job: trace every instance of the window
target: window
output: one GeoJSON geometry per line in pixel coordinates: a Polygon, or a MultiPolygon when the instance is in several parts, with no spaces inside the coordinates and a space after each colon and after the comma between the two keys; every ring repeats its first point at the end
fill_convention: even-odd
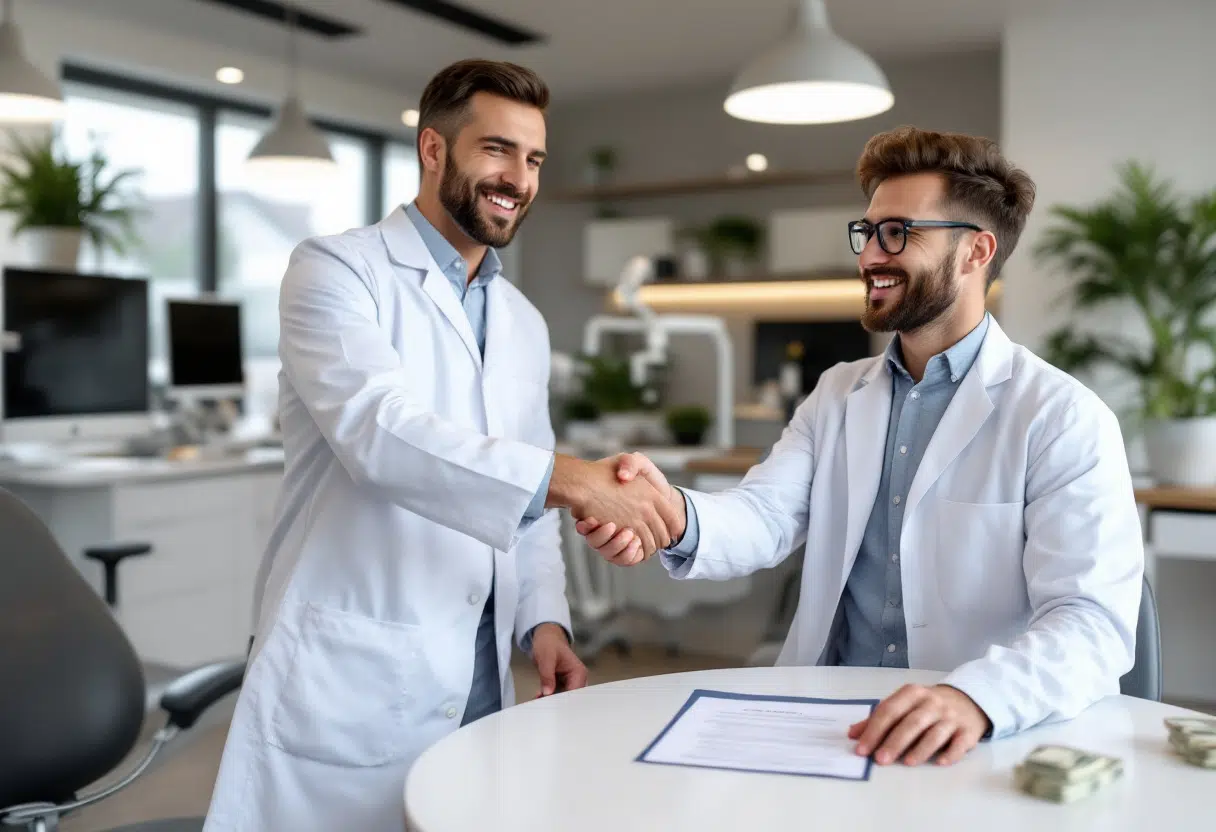
{"type": "Polygon", "coordinates": [[[149,280],[151,373],[155,382],[166,378],[165,298],[172,296],[194,296],[199,288],[199,116],[196,108],[151,97],[76,84],[65,85],[67,112],[61,134],[64,148],[72,159],[86,159],[96,147],[106,155],[111,173],[127,169],[140,170],[140,176],[132,183],[143,196],[143,210],[135,222],[135,243],[121,255],[111,251],[98,251],[86,238],[78,265],[82,271],[144,277],[149,280]]]}
{"type": "Polygon", "coordinates": [[[386,215],[399,206],[407,204],[416,198],[420,183],[420,167],[414,146],[396,142],[390,142],[385,146],[382,214],[386,215]]]}
{"type": "Polygon", "coordinates": [[[262,193],[251,187],[244,172],[245,160],[269,125],[265,120],[222,113],[216,126],[217,250],[217,278],[219,294],[242,301],[243,337],[247,359],[277,359],[279,286],[293,248],[307,236],[331,234],[367,224],[367,190],[369,155],[365,142],[331,133],[328,137],[339,171],[333,187],[322,193],[282,194],[262,193]]]}

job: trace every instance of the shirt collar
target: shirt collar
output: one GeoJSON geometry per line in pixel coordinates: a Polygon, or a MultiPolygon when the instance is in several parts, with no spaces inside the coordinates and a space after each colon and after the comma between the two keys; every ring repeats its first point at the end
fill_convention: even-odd
{"type": "MultiPolygon", "coordinates": [[[[932,357],[926,366],[926,378],[937,373],[939,367],[943,370],[948,370],[950,381],[957,381],[964,377],[970,369],[978,355],[989,327],[990,314],[986,312],[984,318],[976,327],[960,340],[943,352],[932,357]]],[[[899,336],[895,335],[885,351],[885,358],[892,370],[906,376],[909,375],[903,362],[899,336]]]]}
{"type": "MultiPolygon", "coordinates": [[[[463,283],[467,270],[467,264],[451,243],[436,229],[417,207],[416,202],[411,202],[405,208],[406,213],[410,218],[435,262],[449,279],[463,283]]],[[[502,273],[501,259],[493,247],[487,247],[486,253],[476,275],[476,282],[485,283],[502,273]]]]}

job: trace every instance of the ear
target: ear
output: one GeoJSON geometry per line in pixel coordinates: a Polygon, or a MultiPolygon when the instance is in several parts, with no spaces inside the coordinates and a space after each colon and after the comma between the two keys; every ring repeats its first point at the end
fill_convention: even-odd
{"type": "Polygon", "coordinates": [[[965,249],[961,269],[962,274],[984,273],[995,254],[997,249],[997,242],[994,234],[989,231],[981,231],[974,234],[969,247],[965,249]]]}
{"type": "Polygon", "coordinates": [[[423,170],[438,174],[442,173],[446,161],[447,143],[443,136],[433,128],[427,126],[419,136],[419,160],[423,170]]]}

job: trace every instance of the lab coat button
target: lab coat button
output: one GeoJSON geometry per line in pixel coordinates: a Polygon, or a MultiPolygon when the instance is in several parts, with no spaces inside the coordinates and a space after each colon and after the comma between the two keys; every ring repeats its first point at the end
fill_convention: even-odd
{"type": "Polygon", "coordinates": [[[889,644],[887,648],[888,653],[894,653],[896,650],[896,645],[894,644],[889,644]]]}
{"type": "Polygon", "coordinates": [[[449,707],[446,712],[446,716],[450,719],[456,718],[458,712],[455,707],[449,707]]]}
{"type": "Polygon", "coordinates": [[[468,596],[468,603],[471,605],[475,605],[481,600],[479,595],[474,593],[468,596]]]}

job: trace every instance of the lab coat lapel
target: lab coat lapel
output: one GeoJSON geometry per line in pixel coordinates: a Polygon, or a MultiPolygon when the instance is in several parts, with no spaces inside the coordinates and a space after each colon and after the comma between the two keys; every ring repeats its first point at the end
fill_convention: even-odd
{"type": "Polygon", "coordinates": [[[846,581],[860,546],[864,531],[874,504],[881,477],[886,435],[891,405],[891,377],[884,357],[879,357],[846,400],[845,429],[848,487],[845,555],[841,577],[841,586],[846,581]]]}
{"type": "Polygon", "coordinates": [[[959,388],[929,441],[910,488],[906,505],[905,517],[911,514],[935,482],[975,437],[995,407],[989,393],[989,388],[1008,379],[1011,374],[1012,345],[993,319],[977,358],[971,369],[959,384],[959,388]]]}
{"type": "Polygon", "coordinates": [[[500,276],[488,282],[486,289],[486,344],[483,377],[483,394],[488,428],[491,435],[502,435],[502,403],[509,399],[511,391],[504,389],[514,376],[510,363],[518,359],[517,351],[512,349],[511,340],[512,323],[510,306],[505,293],[504,279],[500,276]]]}
{"type": "Polygon", "coordinates": [[[413,223],[403,208],[397,208],[379,223],[381,234],[391,258],[401,265],[425,272],[422,285],[424,291],[438,307],[450,325],[454,327],[476,365],[480,368],[483,360],[467,316],[455,292],[423,241],[413,223]]]}

